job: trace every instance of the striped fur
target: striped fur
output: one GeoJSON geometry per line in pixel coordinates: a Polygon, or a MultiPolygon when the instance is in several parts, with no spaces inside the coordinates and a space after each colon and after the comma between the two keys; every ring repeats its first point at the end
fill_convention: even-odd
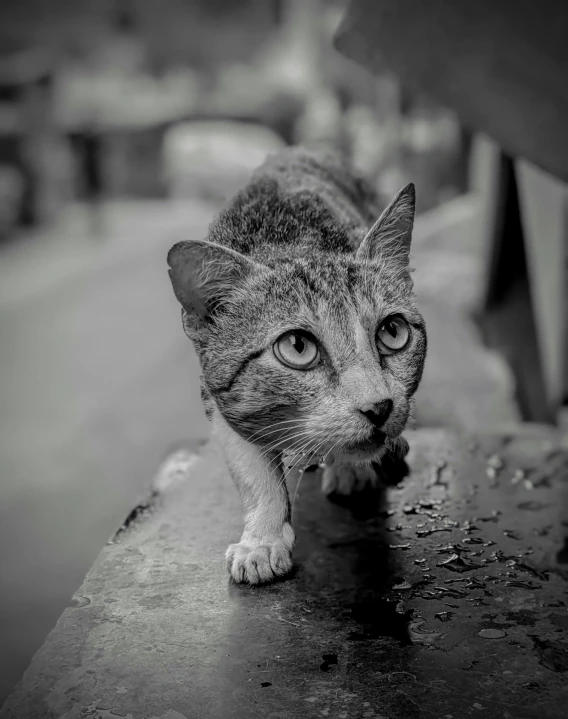
{"type": "MultiPolygon", "coordinates": [[[[371,463],[390,448],[396,449],[409,414],[411,398],[420,382],[426,350],[426,335],[423,319],[416,307],[408,265],[414,198],[409,188],[384,212],[381,223],[372,227],[380,211],[374,192],[336,157],[289,148],[268,159],[247,185],[211,225],[206,242],[179,243],[167,256],[174,290],[183,307],[184,328],[196,347],[202,367],[202,393],[208,416],[222,425],[225,438],[231,433],[261,450],[264,457],[279,457],[282,452],[333,454],[335,461],[371,463]],[[308,372],[287,368],[276,359],[272,345],[285,331],[303,329],[318,339],[323,362],[308,372]],[[402,314],[411,329],[411,341],[402,352],[385,357],[378,352],[375,337],[379,324],[390,314],[402,314]],[[359,408],[387,397],[393,400],[393,410],[383,429],[387,441],[375,451],[358,451],[357,446],[372,438],[372,430],[359,408]]],[[[239,581],[252,579],[240,567],[232,575],[239,581]]]]}

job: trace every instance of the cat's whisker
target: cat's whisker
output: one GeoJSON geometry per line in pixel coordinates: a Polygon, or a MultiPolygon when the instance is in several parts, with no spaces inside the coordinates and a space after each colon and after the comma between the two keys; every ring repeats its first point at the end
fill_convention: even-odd
{"type": "MultiPolygon", "coordinates": [[[[293,498],[291,504],[291,514],[293,514],[296,500],[298,493],[299,487],[304,475],[305,475],[305,471],[302,471],[299,477],[298,482],[296,485],[293,498]]],[[[317,454],[325,444],[328,438],[324,438],[320,443],[318,443],[312,451],[313,456],[317,454]]]]}
{"type": "MultiPolygon", "coordinates": [[[[264,436],[265,434],[272,433],[268,431],[276,427],[287,424],[292,423],[296,423],[299,427],[300,420],[296,419],[288,419],[290,420],[285,420],[274,423],[263,428],[252,434],[248,439],[249,442],[252,441],[259,436],[264,436]]],[[[276,431],[281,431],[279,430],[273,430],[276,431]]]]}
{"type": "Polygon", "coordinates": [[[300,425],[295,427],[287,427],[283,430],[279,429],[267,433],[268,435],[273,434],[278,434],[278,437],[270,439],[265,435],[257,438],[255,443],[261,447],[264,446],[260,443],[264,440],[269,439],[269,444],[265,446],[280,444],[288,439],[289,435],[285,434],[282,436],[280,435],[284,432],[290,432],[301,429],[300,425]]]}
{"type": "Polygon", "coordinates": [[[297,437],[302,438],[306,435],[306,431],[291,436],[279,439],[272,443],[260,453],[259,458],[263,458],[268,456],[272,452],[279,451],[283,451],[289,448],[283,447],[279,447],[279,445],[288,440],[293,439],[297,437]]]}
{"type": "MultiPolygon", "coordinates": [[[[295,453],[303,456],[310,447],[311,437],[305,442],[303,444],[301,440],[293,445],[292,446],[291,450],[295,453]]],[[[291,472],[296,469],[297,465],[292,465],[284,471],[280,480],[279,484],[283,484],[291,472]]]]}
{"type": "MultiPolygon", "coordinates": [[[[272,443],[266,448],[261,452],[260,457],[265,457],[268,453],[277,449],[279,444],[295,439],[299,439],[300,444],[302,438],[310,435],[310,430],[304,429],[299,432],[295,434],[281,438],[272,443]]],[[[295,449],[295,443],[290,447],[281,447],[282,451],[286,451],[290,454],[297,453],[295,449]]]]}
{"type": "Polygon", "coordinates": [[[279,447],[286,438],[278,438],[267,446],[263,448],[263,449],[259,455],[259,458],[263,458],[267,457],[271,453],[280,451],[284,448],[279,447]]]}
{"type": "MultiPolygon", "coordinates": [[[[302,454],[309,446],[310,442],[310,438],[306,441],[301,439],[292,445],[291,450],[293,452],[300,450],[302,454]]],[[[282,460],[280,457],[270,472],[269,477],[271,480],[278,470],[282,470],[282,460]]],[[[285,482],[288,475],[295,467],[295,465],[291,465],[286,471],[282,471],[282,475],[279,480],[279,487],[285,482]]],[[[307,431],[299,434],[307,434],[307,431]]]]}
{"type": "Polygon", "coordinates": [[[319,461],[319,456],[328,439],[326,436],[325,438],[318,443],[316,445],[312,452],[312,456],[315,456],[319,461]]]}
{"type": "Polygon", "coordinates": [[[340,443],[342,439],[338,439],[332,446],[325,454],[323,458],[323,462],[325,463],[325,462],[328,457],[333,451],[340,443]]]}
{"type": "Polygon", "coordinates": [[[287,420],[281,423],[275,423],[264,429],[256,432],[248,438],[249,442],[256,438],[257,440],[268,434],[272,434],[276,432],[288,432],[305,427],[304,426],[304,422],[299,420],[287,420]],[[277,425],[282,425],[290,423],[290,426],[281,427],[277,425]]]}
{"type": "MultiPolygon", "coordinates": [[[[296,453],[297,455],[304,456],[309,451],[310,447],[310,440],[299,447],[296,453]]],[[[285,473],[285,479],[290,473],[290,472],[297,468],[299,464],[295,464],[289,467],[285,473]]]]}
{"type": "Polygon", "coordinates": [[[293,435],[288,434],[283,437],[280,437],[275,440],[271,441],[267,447],[262,448],[265,450],[273,446],[275,446],[289,440],[299,436],[307,431],[305,427],[296,426],[296,427],[287,428],[287,432],[298,430],[300,432],[292,434],[293,435]]]}
{"type": "Polygon", "coordinates": [[[291,506],[290,511],[292,517],[293,515],[295,506],[296,498],[298,493],[299,487],[305,473],[306,472],[301,472],[296,485],[293,498],[291,504],[291,506]]]}

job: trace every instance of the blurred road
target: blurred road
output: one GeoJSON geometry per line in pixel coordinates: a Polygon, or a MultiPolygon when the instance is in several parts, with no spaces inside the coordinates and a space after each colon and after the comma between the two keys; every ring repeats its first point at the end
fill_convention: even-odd
{"type": "Polygon", "coordinates": [[[167,278],[165,256],[170,245],[181,238],[204,236],[213,208],[191,200],[182,204],[139,202],[114,204],[105,208],[103,237],[91,236],[87,215],[75,206],[51,229],[0,247],[0,546],[0,704],[72,596],[102,546],[145,491],[159,462],[172,443],[191,437],[207,436],[207,427],[199,396],[197,361],[181,327],[180,313],[167,278]]]}

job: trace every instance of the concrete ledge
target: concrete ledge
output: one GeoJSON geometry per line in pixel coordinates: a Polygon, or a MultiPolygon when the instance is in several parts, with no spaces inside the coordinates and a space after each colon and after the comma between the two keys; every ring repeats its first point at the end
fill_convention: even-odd
{"type": "Polygon", "coordinates": [[[190,461],[184,481],[161,482],[161,489],[101,553],[78,592],[0,712],[1,718],[65,719],[126,717],[133,719],[341,718],[482,717],[548,718],[564,716],[568,693],[568,586],[561,524],[568,470],[568,453],[557,436],[536,427],[523,433],[467,439],[432,430],[409,433],[411,476],[384,496],[350,508],[333,505],[320,496],[317,473],[302,477],[293,514],[298,536],[295,576],[272,586],[257,588],[230,585],[222,557],[227,544],[239,537],[241,515],[239,500],[214,447],[205,446],[199,459],[190,461]]]}

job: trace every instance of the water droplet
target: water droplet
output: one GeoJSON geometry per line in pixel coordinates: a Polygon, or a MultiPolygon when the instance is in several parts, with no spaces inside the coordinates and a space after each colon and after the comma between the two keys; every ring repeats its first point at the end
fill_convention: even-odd
{"type": "Polygon", "coordinates": [[[471,520],[465,520],[462,526],[462,530],[465,532],[469,532],[478,530],[479,528],[474,524],[473,524],[471,520]]]}
{"type": "Polygon", "coordinates": [[[501,513],[499,510],[493,510],[489,516],[483,517],[479,517],[475,518],[479,521],[484,522],[497,522],[499,517],[501,513]]]}
{"type": "Polygon", "coordinates": [[[458,544],[449,543],[445,545],[437,545],[435,551],[439,554],[443,554],[447,553],[454,554],[459,554],[462,552],[466,552],[468,549],[458,544]]]}
{"type": "Polygon", "coordinates": [[[459,589],[455,587],[443,587],[435,586],[434,589],[441,593],[437,596],[448,596],[452,598],[463,598],[467,596],[467,592],[463,590],[459,589]]]}
{"type": "Polygon", "coordinates": [[[446,560],[436,565],[436,566],[445,568],[451,571],[458,572],[466,572],[481,567],[481,565],[462,558],[457,554],[454,553],[446,560]]]}
{"type": "Polygon", "coordinates": [[[463,544],[483,544],[484,540],[480,537],[474,537],[466,536],[462,541],[463,544]]]}
{"type": "Polygon", "coordinates": [[[81,608],[86,606],[90,604],[92,600],[88,597],[81,595],[75,595],[72,600],[73,603],[76,608],[81,608]]]}
{"type": "Polygon", "coordinates": [[[423,628],[427,621],[423,619],[417,619],[409,624],[408,630],[410,639],[412,643],[431,646],[441,639],[443,635],[440,632],[424,631],[423,628]]]}
{"type": "Polygon", "coordinates": [[[448,531],[452,531],[450,527],[434,527],[427,529],[418,529],[415,534],[420,537],[430,536],[435,533],[448,531]]]}
{"type": "Polygon", "coordinates": [[[485,601],[483,597],[479,597],[467,598],[466,601],[470,602],[472,605],[476,607],[481,606],[490,606],[490,603],[485,601]]]}
{"type": "Polygon", "coordinates": [[[431,509],[439,506],[440,503],[435,501],[431,499],[420,499],[419,502],[419,506],[425,509],[431,509]]]}
{"type": "Polygon", "coordinates": [[[529,501],[522,502],[516,505],[519,509],[531,511],[538,511],[548,507],[550,505],[534,500],[527,500],[529,501]]]}
{"type": "Polygon", "coordinates": [[[541,570],[525,562],[520,561],[518,557],[511,557],[512,561],[511,566],[514,566],[515,568],[528,573],[537,578],[544,581],[548,581],[548,575],[547,570],[541,570]]]}
{"type": "Polygon", "coordinates": [[[534,582],[530,581],[520,580],[515,580],[511,581],[506,581],[505,586],[515,587],[520,588],[528,589],[532,590],[541,589],[542,587],[534,582]]]}
{"type": "Polygon", "coordinates": [[[451,620],[455,613],[450,611],[442,611],[434,614],[434,617],[438,619],[443,622],[447,622],[451,620]]]}
{"type": "Polygon", "coordinates": [[[485,589],[485,583],[475,577],[469,577],[466,582],[464,586],[467,589],[485,589]]]}
{"type": "Polygon", "coordinates": [[[413,585],[408,581],[407,580],[403,580],[403,581],[393,586],[392,589],[395,590],[399,591],[412,589],[413,585]]]}
{"type": "Polygon", "coordinates": [[[477,636],[488,639],[497,639],[506,636],[506,632],[500,629],[488,628],[489,629],[484,629],[479,632],[477,636]]]}
{"type": "Polygon", "coordinates": [[[504,468],[504,461],[499,455],[493,455],[488,458],[487,463],[489,467],[498,470],[504,468]]]}

